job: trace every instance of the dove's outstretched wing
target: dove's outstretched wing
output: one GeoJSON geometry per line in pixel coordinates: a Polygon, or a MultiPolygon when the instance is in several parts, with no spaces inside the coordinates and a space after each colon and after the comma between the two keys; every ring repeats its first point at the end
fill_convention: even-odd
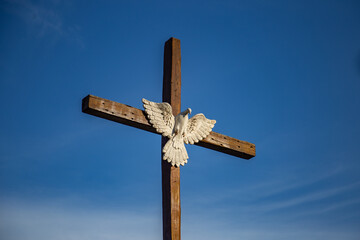
{"type": "Polygon", "coordinates": [[[164,136],[166,137],[170,137],[171,136],[175,121],[175,118],[172,113],[172,108],[170,104],[166,103],[157,103],[147,100],[143,98],[142,100],[145,111],[150,122],[153,127],[160,133],[164,136]]]}
{"type": "Polygon", "coordinates": [[[208,135],[212,130],[216,122],[215,120],[211,120],[206,118],[203,114],[199,113],[201,114],[197,114],[190,119],[189,119],[185,133],[184,140],[185,144],[193,144],[198,142],[207,137],[208,135]]]}

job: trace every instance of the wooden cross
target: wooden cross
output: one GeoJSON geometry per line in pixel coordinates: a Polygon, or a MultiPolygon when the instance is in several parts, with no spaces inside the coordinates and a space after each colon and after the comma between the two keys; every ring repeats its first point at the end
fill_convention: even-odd
{"type": "MultiPolygon", "coordinates": [[[[162,197],[163,219],[163,240],[180,240],[181,232],[180,228],[181,224],[180,191],[180,167],[175,167],[161,159],[162,173],[162,197]]],[[[112,101],[91,95],[87,95],[82,102],[82,112],[106,119],[141,129],[158,134],[148,121],[144,111],[133,107],[112,101]]],[[[167,102],[171,104],[173,112],[175,116],[181,112],[181,63],[180,40],[171,37],[165,44],[164,51],[163,91],[163,102],[167,102]]],[[[254,144],[243,141],[214,132],[211,132],[207,137],[195,145],[211,149],[245,159],[249,159],[255,156],[255,146],[254,144]]],[[[162,137],[162,149],[168,138],[162,137]]]]}

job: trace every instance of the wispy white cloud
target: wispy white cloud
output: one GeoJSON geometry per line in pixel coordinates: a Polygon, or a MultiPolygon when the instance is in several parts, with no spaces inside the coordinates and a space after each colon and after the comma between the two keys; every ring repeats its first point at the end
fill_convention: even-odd
{"type": "Polygon", "coordinates": [[[311,209],[306,211],[302,211],[297,214],[297,216],[315,215],[327,213],[331,211],[337,210],[342,208],[357,204],[360,204],[360,198],[351,198],[353,199],[348,199],[334,203],[330,205],[326,205],[322,207],[318,207],[315,209],[311,209]]]}
{"type": "MultiPolygon", "coordinates": [[[[147,210],[139,206],[139,211],[126,210],[122,208],[94,208],[75,205],[65,201],[43,202],[34,202],[11,200],[12,201],[2,199],[0,203],[1,216],[0,221],[0,239],[15,240],[39,240],[86,239],[90,240],[95,239],[113,240],[118,239],[161,239],[161,215],[147,210]]],[[[353,240],[357,239],[359,232],[340,229],[326,229],[319,227],[313,228],[299,224],[297,225],[289,224],[283,221],[275,221],[266,223],[260,222],[251,225],[245,221],[226,223],[219,218],[211,219],[206,216],[188,216],[184,218],[182,233],[182,237],[189,240],[202,239],[212,240],[219,239],[242,239],[253,240],[274,239],[279,240],[286,239],[329,240],[342,239],[353,240]]]]}
{"type": "Polygon", "coordinates": [[[63,25],[62,21],[60,17],[54,10],[38,5],[36,5],[30,1],[22,0],[7,0],[8,5],[7,6],[7,10],[21,18],[27,23],[30,24],[35,25],[41,28],[41,35],[45,34],[45,32],[49,31],[53,31],[60,35],[64,35],[63,25]]]}
{"type": "MultiPolygon", "coordinates": [[[[328,222],[327,216],[339,216],[337,210],[347,214],[339,214],[349,216],[347,206],[359,204],[358,194],[351,198],[351,193],[358,192],[360,187],[360,182],[350,183],[336,186],[328,184],[324,185],[340,175],[347,170],[341,167],[329,171],[325,171],[322,175],[317,174],[297,181],[282,181],[275,179],[272,181],[257,183],[232,190],[216,189],[216,194],[208,194],[205,196],[192,196],[192,202],[186,203],[186,207],[194,208],[194,213],[201,214],[205,214],[210,208],[213,214],[225,219],[237,219],[239,227],[244,224],[250,224],[246,231],[259,224],[259,228],[263,228],[267,227],[265,223],[260,223],[266,219],[272,221],[278,221],[280,225],[291,223],[307,223],[311,222],[315,224],[328,222]]],[[[266,237],[271,235],[272,229],[267,229],[267,235],[263,235],[256,233],[253,239],[270,239],[266,237]]],[[[252,232],[245,236],[243,230],[240,238],[252,239],[252,232]]],[[[293,235],[289,232],[288,238],[295,239],[293,235]]],[[[231,239],[238,239],[239,237],[228,238],[231,239]]],[[[308,236],[304,230],[304,236],[308,236]]],[[[287,239],[285,238],[273,238],[276,239],[287,239]]],[[[354,217],[359,217],[356,213],[354,217]]],[[[310,238],[304,237],[304,239],[312,239],[310,238]]],[[[321,231],[317,234],[321,235],[321,231]]],[[[309,227],[302,227],[305,229],[309,227]]]]}
{"type": "Polygon", "coordinates": [[[81,27],[75,24],[69,25],[65,24],[61,15],[56,8],[59,3],[56,1],[51,1],[47,2],[48,6],[37,4],[27,0],[6,0],[3,6],[10,13],[15,15],[21,19],[32,28],[32,32],[33,32],[39,37],[43,37],[49,35],[55,36],[58,38],[64,38],[76,42],[79,46],[84,47],[83,41],[80,36],[81,27]]]}
{"type": "Polygon", "coordinates": [[[279,201],[274,202],[267,204],[263,204],[262,206],[258,206],[255,208],[259,211],[263,212],[272,211],[284,208],[292,207],[311,202],[317,201],[328,198],[333,196],[338,195],[346,191],[352,190],[359,187],[360,186],[360,182],[356,182],[345,186],[323,190],[319,190],[308,194],[304,194],[300,196],[290,199],[279,201]]]}
{"type": "Polygon", "coordinates": [[[330,170],[315,174],[306,178],[295,178],[291,176],[287,177],[279,176],[279,179],[272,179],[268,181],[256,182],[252,183],[247,183],[234,189],[233,188],[227,189],[222,189],[221,193],[217,194],[209,193],[201,193],[201,195],[197,195],[193,196],[193,201],[197,202],[201,202],[207,204],[211,204],[218,203],[224,201],[228,199],[237,199],[240,201],[248,202],[252,202],[268,198],[275,195],[285,194],[284,193],[302,188],[306,188],[320,182],[338,175],[346,170],[343,166],[338,166],[340,167],[330,169],[330,170]]]}
{"type": "Polygon", "coordinates": [[[104,239],[108,240],[117,239],[161,239],[161,234],[160,213],[159,216],[149,214],[116,209],[109,210],[99,209],[86,209],[77,207],[55,204],[27,202],[6,202],[2,201],[0,206],[2,214],[0,220],[0,238],[10,240],[19,240],[24,239],[33,240],[46,240],[51,239],[55,240],[70,239],[104,239]]]}

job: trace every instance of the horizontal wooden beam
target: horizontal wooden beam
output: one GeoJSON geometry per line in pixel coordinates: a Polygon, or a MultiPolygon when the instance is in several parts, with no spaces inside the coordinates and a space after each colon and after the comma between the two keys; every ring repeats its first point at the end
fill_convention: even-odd
{"type": "MultiPolygon", "coordinates": [[[[87,95],[82,101],[82,112],[106,119],[141,129],[158,134],[155,129],[151,126],[146,117],[145,112],[139,109],[123,104],[91,95],[87,95]]],[[[214,132],[211,132],[208,136],[196,145],[245,159],[249,159],[256,156],[255,145],[249,142],[243,141],[214,132]]]]}

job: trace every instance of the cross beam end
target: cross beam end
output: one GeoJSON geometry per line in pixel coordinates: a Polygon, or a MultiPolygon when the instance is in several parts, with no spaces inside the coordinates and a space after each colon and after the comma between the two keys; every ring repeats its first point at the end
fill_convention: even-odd
{"type": "MultiPolygon", "coordinates": [[[[85,113],[123,124],[141,129],[158,134],[154,128],[149,123],[144,111],[127,105],[91,95],[87,95],[82,101],[82,111],[85,113]]],[[[211,132],[207,137],[198,143],[196,145],[238,157],[245,159],[250,159],[256,155],[256,149],[254,144],[236,139],[216,132],[211,132]]]]}

